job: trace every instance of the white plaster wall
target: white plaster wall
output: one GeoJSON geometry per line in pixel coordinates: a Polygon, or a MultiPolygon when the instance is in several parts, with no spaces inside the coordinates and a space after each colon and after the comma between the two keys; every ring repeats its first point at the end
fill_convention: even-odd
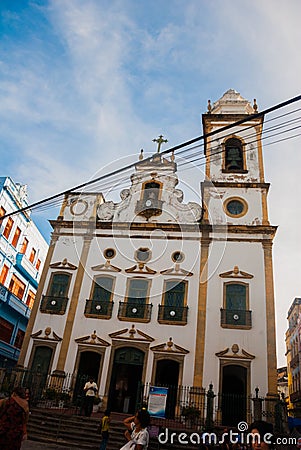
{"type": "Polygon", "coordinates": [[[223,188],[217,188],[211,187],[206,198],[206,205],[209,212],[209,222],[215,225],[220,224],[249,225],[258,225],[262,224],[263,215],[262,208],[262,194],[260,188],[237,188],[231,187],[231,189],[223,188]],[[224,211],[224,204],[226,200],[233,197],[237,197],[241,198],[247,202],[248,208],[247,213],[241,217],[231,217],[224,211]]]}
{"type": "MultiPolygon", "coordinates": [[[[117,236],[104,238],[93,239],[90,250],[80,294],[78,307],[75,318],[68,355],[65,368],[66,372],[73,372],[77,353],[77,346],[75,339],[85,336],[89,336],[95,329],[98,336],[110,343],[111,339],[108,334],[127,328],[131,328],[132,324],[138,329],[154,338],[149,347],[166,343],[171,336],[174,343],[190,351],[185,357],[183,377],[182,383],[191,385],[193,381],[195,342],[199,280],[199,239],[185,242],[185,249],[181,240],[159,239],[153,238],[149,239],[146,234],[146,239],[131,238],[129,247],[129,239],[117,236]],[[135,274],[125,274],[124,270],[136,264],[134,257],[135,249],[148,246],[152,251],[152,259],[147,263],[148,267],[155,269],[158,273],[154,275],[147,275],[147,278],[152,280],[149,300],[153,305],[151,321],[147,323],[119,321],[117,316],[119,301],[124,301],[126,290],[126,280],[135,276],[135,274]],[[158,306],[161,302],[164,280],[182,278],[174,276],[158,274],[162,270],[172,268],[174,264],[171,259],[171,254],[181,249],[185,254],[185,259],[181,265],[183,269],[193,272],[193,276],[186,278],[188,282],[188,296],[187,303],[189,307],[188,316],[188,324],[184,326],[159,324],[157,320],[158,306]],[[112,265],[121,268],[122,272],[116,274],[116,281],[113,299],[114,303],[112,318],[108,320],[103,319],[85,318],[84,313],[85,301],[90,297],[93,276],[106,273],[92,271],[91,267],[105,262],[102,252],[107,248],[114,248],[118,251],[116,257],[111,261],[112,265]]],[[[100,391],[104,391],[111,351],[111,347],[106,349],[100,391]]],[[[150,349],[146,372],[146,380],[150,381],[152,370],[153,356],[150,349]]],[[[115,275],[111,271],[109,275],[115,275]]]]}
{"type": "Polygon", "coordinates": [[[220,242],[215,242],[209,263],[209,273],[207,305],[204,369],[204,386],[208,386],[211,381],[216,392],[219,388],[219,372],[220,368],[219,359],[215,354],[235,344],[249,353],[254,355],[255,359],[251,363],[251,393],[258,386],[262,395],[267,393],[267,356],[265,294],[264,265],[262,245],[258,243],[229,242],[225,245],[220,242]],[[248,330],[225,329],[220,326],[220,310],[223,306],[223,282],[234,281],[234,278],[221,278],[219,274],[232,270],[236,264],[240,270],[253,274],[254,278],[248,280],[243,278],[241,281],[249,283],[249,307],[252,312],[252,328],[248,330]]]}
{"type": "MultiPolygon", "coordinates": [[[[50,327],[58,336],[62,338],[64,332],[66,319],[67,317],[75,281],[77,270],[63,270],[72,275],[69,287],[68,295],[69,299],[65,314],[63,315],[41,313],[39,308],[38,310],[33,329],[33,334],[41,330],[44,337],[45,328],[50,327]]],[[[74,238],[61,235],[56,244],[50,264],[61,262],[65,257],[71,263],[78,267],[80,255],[83,243],[82,237],[74,238]]],[[[42,293],[42,295],[47,295],[48,287],[52,272],[57,272],[61,269],[49,268],[45,281],[42,293]]],[[[52,370],[56,369],[60,346],[58,342],[53,361],[52,370]]],[[[33,343],[33,340],[31,339],[25,361],[25,367],[28,363],[33,343]]]]}

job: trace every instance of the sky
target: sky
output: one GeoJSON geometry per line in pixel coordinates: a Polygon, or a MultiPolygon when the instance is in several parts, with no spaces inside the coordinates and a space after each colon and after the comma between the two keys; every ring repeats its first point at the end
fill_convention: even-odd
{"type": "MultiPolygon", "coordinates": [[[[202,134],[201,114],[207,111],[207,100],[216,101],[231,87],[252,102],[256,98],[260,111],[300,94],[301,60],[299,52],[301,41],[301,2],[297,0],[226,0],[53,0],[0,0],[0,136],[1,176],[10,176],[15,181],[28,185],[30,203],[74,186],[112,169],[137,160],[141,147],[148,153],[156,150],[152,140],[162,133],[168,140],[168,147],[179,144],[202,134]]],[[[294,298],[301,295],[299,258],[300,254],[301,190],[299,180],[301,137],[264,147],[265,177],[270,184],[269,209],[270,223],[279,227],[273,244],[277,332],[278,366],[286,365],[284,336],[287,328],[287,312],[294,298]]],[[[46,219],[56,218],[57,212],[50,209],[35,217],[47,240],[51,230],[46,219]]],[[[199,179],[191,191],[198,192],[199,179]]]]}

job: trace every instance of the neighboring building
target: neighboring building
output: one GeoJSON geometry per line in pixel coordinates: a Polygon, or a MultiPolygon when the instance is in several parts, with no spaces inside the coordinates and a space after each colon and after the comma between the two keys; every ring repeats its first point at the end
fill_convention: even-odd
{"type": "Polygon", "coordinates": [[[289,394],[288,385],[288,377],[287,368],[285,365],[284,367],[278,368],[277,371],[277,390],[280,397],[281,398],[288,399],[289,394]]]}
{"type": "Polygon", "coordinates": [[[28,206],[27,199],[27,186],[15,183],[8,177],[0,177],[0,366],[10,367],[15,365],[18,359],[26,328],[35,297],[38,284],[47,253],[48,245],[31,219],[29,211],[24,212],[1,220],[3,216],[24,207],[28,206]]]}
{"type": "Polygon", "coordinates": [[[301,359],[300,355],[301,349],[301,298],[295,298],[288,312],[288,329],[286,333],[286,350],[287,360],[288,378],[289,400],[289,410],[290,414],[296,417],[301,417],[301,359]]]}
{"type": "Polygon", "coordinates": [[[204,134],[250,117],[250,119],[205,141],[206,167],[206,180],[202,182],[202,204],[183,202],[183,191],[178,189],[177,167],[173,155],[168,159],[158,153],[149,160],[139,161],[127,188],[122,190],[120,204],[104,200],[101,194],[71,193],[65,199],[59,217],[51,222],[54,230],[37,297],[20,356],[18,365],[61,376],[72,372],[75,376],[72,388],[76,386],[76,378],[85,373],[95,376],[105,403],[114,411],[134,411],[139,382],[173,386],[184,385],[207,388],[212,382],[215,392],[223,393],[223,401],[218,403],[218,412],[224,425],[249,418],[246,398],[259,387],[261,396],[277,396],[277,386],[272,251],[272,242],[277,228],[269,224],[267,204],[269,184],[265,183],[261,139],[263,116],[251,117],[258,110],[234,90],[230,90],[203,115],[204,134]]]}

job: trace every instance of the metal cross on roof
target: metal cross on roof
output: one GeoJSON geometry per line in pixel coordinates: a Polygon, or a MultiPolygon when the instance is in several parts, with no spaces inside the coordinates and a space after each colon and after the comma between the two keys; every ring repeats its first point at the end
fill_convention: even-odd
{"type": "Polygon", "coordinates": [[[153,143],[154,142],[158,143],[158,147],[157,152],[158,153],[160,152],[160,148],[162,143],[167,143],[168,141],[167,139],[163,139],[163,135],[160,135],[157,139],[153,139],[153,143]]]}

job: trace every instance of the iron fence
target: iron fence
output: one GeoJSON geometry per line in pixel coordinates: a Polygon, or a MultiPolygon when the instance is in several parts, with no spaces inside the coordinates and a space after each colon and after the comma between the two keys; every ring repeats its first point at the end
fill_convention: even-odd
{"type": "MultiPolygon", "coordinates": [[[[175,386],[167,385],[167,392],[165,414],[165,419],[155,418],[151,421],[157,425],[171,428],[210,429],[217,426],[228,426],[235,427],[242,421],[250,423],[254,420],[262,419],[274,423],[276,431],[283,432],[287,431],[287,410],[285,401],[275,397],[260,398],[256,389],[256,396],[249,396],[221,393],[215,394],[211,384],[208,389],[192,386],[175,386]]],[[[83,388],[89,376],[85,374],[46,374],[36,371],[19,368],[0,368],[0,397],[9,396],[15,387],[19,386],[30,389],[30,405],[40,408],[56,408],[68,410],[74,414],[81,414],[83,406],[84,396],[83,388]]],[[[148,404],[151,383],[137,386],[137,395],[136,410],[148,404]]]]}
{"type": "Polygon", "coordinates": [[[43,408],[78,408],[80,411],[83,401],[83,387],[89,377],[88,375],[70,374],[46,374],[39,371],[35,371],[19,368],[0,368],[0,397],[5,397],[11,394],[15,387],[22,387],[30,390],[30,405],[43,408]]]}

